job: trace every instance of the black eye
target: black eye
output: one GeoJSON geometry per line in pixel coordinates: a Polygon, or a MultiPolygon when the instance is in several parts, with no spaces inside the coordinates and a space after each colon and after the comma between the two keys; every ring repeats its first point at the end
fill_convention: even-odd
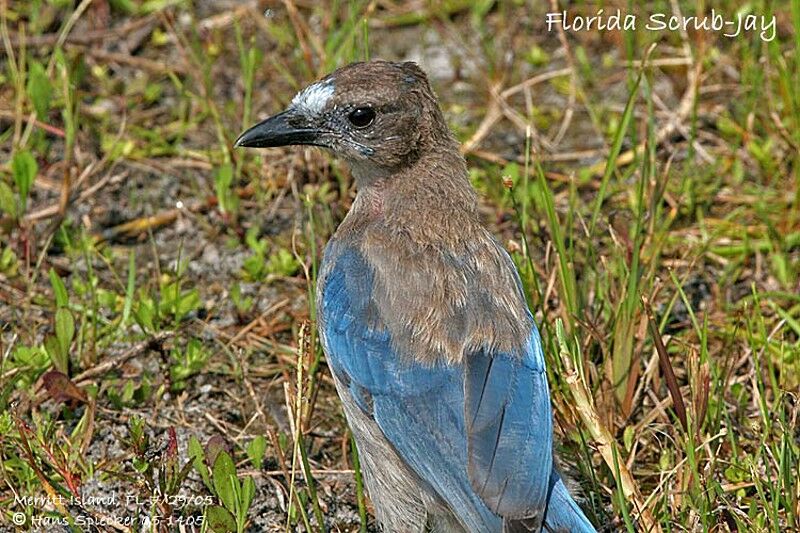
{"type": "Polygon", "coordinates": [[[350,123],[357,128],[365,128],[372,124],[376,115],[374,110],[369,107],[359,107],[352,111],[348,116],[350,123]]]}

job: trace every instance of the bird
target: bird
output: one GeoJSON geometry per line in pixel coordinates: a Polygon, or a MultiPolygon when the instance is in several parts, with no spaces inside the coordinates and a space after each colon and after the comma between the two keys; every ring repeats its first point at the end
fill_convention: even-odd
{"type": "Polygon", "coordinates": [[[537,531],[582,533],[596,531],[571,494],[554,461],[552,412],[542,342],[511,256],[480,220],[477,194],[469,180],[466,164],[424,71],[416,63],[373,60],[345,65],[297,93],[286,110],[257,123],[239,136],[234,146],[257,148],[302,145],[322,147],[349,165],[357,192],[349,211],[325,247],[316,287],[317,323],[323,349],[357,449],[365,483],[377,521],[386,532],[508,533],[537,531]]]}

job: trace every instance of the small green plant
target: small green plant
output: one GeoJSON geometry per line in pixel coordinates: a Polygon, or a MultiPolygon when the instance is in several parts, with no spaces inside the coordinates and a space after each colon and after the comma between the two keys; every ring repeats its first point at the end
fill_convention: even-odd
{"type": "Polygon", "coordinates": [[[248,296],[246,297],[242,295],[241,283],[235,282],[231,285],[230,294],[231,301],[233,302],[240,319],[252,310],[254,302],[253,298],[248,296]]]}
{"type": "Polygon", "coordinates": [[[244,260],[242,273],[245,279],[249,281],[262,281],[266,276],[267,271],[266,264],[266,256],[269,245],[267,239],[259,238],[260,228],[256,226],[252,226],[245,232],[245,243],[252,252],[252,254],[244,260]]]}
{"type": "Polygon", "coordinates": [[[188,460],[182,465],[178,451],[177,434],[173,426],[167,428],[166,445],[155,452],[152,448],[145,421],[141,418],[135,416],[130,419],[127,438],[123,439],[122,444],[133,455],[132,464],[134,472],[125,476],[135,478],[143,497],[142,500],[150,503],[149,515],[161,521],[165,519],[171,520],[176,513],[182,515],[192,511],[188,506],[177,507],[176,502],[180,502],[179,493],[192,468],[192,461],[188,460]]]}
{"type": "Polygon", "coordinates": [[[297,273],[300,265],[292,253],[285,249],[281,248],[271,254],[267,258],[258,251],[244,261],[243,268],[244,277],[249,281],[263,281],[268,280],[270,276],[275,277],[284,277],[291,276],[297,273]]]}
{"type": "Polygon", "coordinates": [[[126,407],[131,407],[140,405],[151,398],[153,393],[153,385],[149,376],[146,374],[139,379],[135,380],[126,379],[120,384],[114,384],[106,389],[106,395],[114,408],[119,409],[126,407]]]}
{"type": "Polygon", "coordinates": [[[207,350],[199,339],[193,338],[188,341],[185,349],[181,349],[174,347],[171,353],[171,358],[174,363],[170,369],[170,374],[173,390],[180,390],[184,389],[188,378],[201,372],[204,368],[211,354],[207,350]]]}
{"type": "Polygon", "coordinates": [[[140,289],[137,296],[132,304],[133,317],[144,330],[150,332],[156,332],[171,324],[175,325],[181,322],[191,313],[201,308],[202,304],[198,289],[194,288],[185,290],[181,288],[180,281],[168,281],[161,282],[158,300],[145,289],[140,289]]]}
{"type": "Polygon", "coordinates": [[[214,173],[215,192],[217,197],[219,209],[223,214],[232,215],[238,211],[239,199],[235,191],[232,187],[234,175],[234,168],[229,162],[220,166],[214,173]]]}
{"type": "Polygon", "coordinates": [[[148,450],[150,441],[149,436],[146,431],[145,420],[137,416],[132,416],[129,421],[128,430],[128,438],[123,440],[123,445],[133,453],[133,458],[132,463],[135,470],[141,473],[147,470],[149,466],[149,462],[145,459],[147,450],[148,450]]]}
{"type": "Polygon", "coordinates": [[[16,195],[12,188],[4,181],[0,179],[0,213],[6,213],[14,220],[19,219],[26,211],[29,193],[38,172],[38,165],[33,155],[27,150],[21,150],[14,153],[11,162],[11,172],[14,184],[16,188],[16,195]]]}
{"type": "MultiPolygon", "coordinates": [[[[243,533],[246,527],[248,511],[255,495],[255,484],[251,475],[240,479],[230,454],[219,446],[215,446],[213,442],[209,442],[208,450],[204,450],[196,437],[191,436],[188,447],[192,463],[207,487],[218,498],[219,504],[208,505],[205,510],[205,520],[210,530],[219,533],[235,532],[243,533]]],[[[248,456],[254,464],[262,459],[266,444],[256,438],[248,447],[248,456]]]]}
{"type": "Polygon", "coordinates": [[[19,372],[16,382],[16,387],[26,388],[30,386],[49,366],[51,362],[50,358],[44,347],[40,346],[31,346],[17,345],[11,353],[11,364],[19,368],[19,372]]]}
{"type": "Polygon", "coordinates": [[[267,445],[265,437],[262,435],[258,435],[247,444],[246,451],[248,458],[256,470],[261,470],[263,464],[263,460],[267,445]]]}
{"type": "MultiPolygon", "coordinates": [[[[29,422],[12,414],[14,424],[19,445],[19,456],[35,474],[45,490],[50,494],[58,493],[79,497],[84,477],[91,468],[81,454],[79,445],[88,427],[85,423],[85,418],[80,422],[70,437],[56,431],[57,420],[46,413],[33,414],[29,422]]],[[[65,508],[54,502],[58,511],[69,518],[65,508]]]]}
{"type": "Polygon", "coordinates": [[[206,515],[211,523],[211,528],[215,531],[229,531],[234,530],[238,533],[244,533],[247,520],[247,514],[255,494],[255,485],[253,478],[249,476],[241,480],[237,476],[235,466],[228,452],[221,451],[217,456],[212,469],[214,490],[223,505],[212,505],[206,509],[206,515]],[[218,529],[218,525],[223,525],[224,529],[218,529]]]}
{"type": "Polygon", "coordinates": [[[26,150],[15,152],[12,161],[12,171],[14,180],[17,187],[18,195],[18,202],[16,212],[20,216],[26,211],[28,196],[38,171],[38,165],[32,154],[26,150]]]}
{"type": "Polygon", "coordinates": [[[248,229],[245,235],[245,242],[253,253],[243,262],[243,277],[248,281],[266,281],[269,276],[278,277],[292,276],[298,272],[300,264],[291,252],[285,248],[276,248],[268,254],[270,246],[267,240],[259,237],[260,228],[253,226],[248,229]]]}
{"type": "Polygon", "coordinates": [[[299,263],[293,254],[288,250],[284,248],[281,248],[270,255],[266,268],[268,274],[287,277],[296,274],[300,267],[299,263]]]}
{"type": "Polygon", "coordinates": [[[56,311],[55,320],[55,335],[45,338],[45,348],[55,369],[64,374],[69,374],[70,347],[75,335],[75,327],[74,320],[71,313],[68,309],[62,307],[56,311]]]}
{"type": "Polygon", "coordinates": [[[197,288],[182,290],[178,281],[163,284],[161,288],[161,294],[172,296],[162,301],[162,313],[172,317],[175,323],[178,323],[187,317],[188,314],[199,309],[201,306],[200,296],[197,288]]]}
{"type": "MultiPolygon", "coordinates": [[[[10,278],[14,277],[18,274],[19,266],[18,258],[10,246],[5,246],[0,253],[0,273],[10,278]]],[[[2,182],[0,182],[0,190],[2,187],[2,182]]],[[[1,205],[0,210],[2,210],[1,205]]]]}
{"type": "Polygon", "coordinates": [[[159,330],[161,325],[161,320],[155,300],[146,290],[140,290],[132,305],[133,313],[133,317],[142,329],[149,332],[154,332],[159,330]]]}
{"type": "Polygon", "coordinates": [[[0,180],[0,213],[6,213],[12,219],[16,219],[18,216],[18,211],[17,200],[11,187],[2,180],[0,180]]]}

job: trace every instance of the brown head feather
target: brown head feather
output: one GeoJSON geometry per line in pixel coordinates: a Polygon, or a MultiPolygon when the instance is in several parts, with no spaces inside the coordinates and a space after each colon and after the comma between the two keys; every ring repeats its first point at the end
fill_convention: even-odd
{"type": "Polygon", "coordinates": [[[399,352],[419,360],[460,360],[468,351],[485,348],[516,352],[528,339],[532,322],[510,258],[479,221],[476,195],[468,180],[466,164],[447,125],[425,74],[413,63],[374,62],[349,65],[326,77],[336,89],[328,106],[369,106],[390,111],[386,116],[379,112],[368,143],[374,152],[369,158],[340,154],[351,163],[359,191],[355,203],[333,238],[358,248],[374,270],[373,301],[381,323],[388,329],[399,352]]]}

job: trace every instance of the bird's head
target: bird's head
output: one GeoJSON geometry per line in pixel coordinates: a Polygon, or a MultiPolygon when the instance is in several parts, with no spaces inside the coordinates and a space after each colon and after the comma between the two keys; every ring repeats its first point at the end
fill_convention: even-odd
{"type": "Polygon", "coordinates": [[[444,120],[433,92],[424,73],[416,64],[409,62],[370,61],[351,64],[341,68],[299,92],[285,111],[270,117],[242,133],[235,143],[237,147],[274,147],[292,145],[312,145],[326,148],[349,163],[355,173],[374,176],[391,173],[394,168],[412,163],[428,150],[456,146],[444,120]]]}

